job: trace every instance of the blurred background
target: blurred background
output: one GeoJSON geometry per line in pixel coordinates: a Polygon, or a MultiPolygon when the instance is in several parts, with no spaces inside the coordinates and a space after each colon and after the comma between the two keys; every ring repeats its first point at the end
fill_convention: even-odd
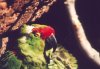
{"type": "MultiPolygon", "coordinates": [[[[70,52],[77,58],[79,66],[79,69],[100,69],[100,68],[99,68],[84,56],[83,52],[79,49],[79,45],[76,39],[75,40],[75,36],[70,22],[68,15],[68,13],[63,3],[64,3],[64,0],[57,0],[57,1],[51,8],[48,13],[44,14],[41,19],[39,19],[34,23],[37,23],[46,24],[51,26],[55,28],[56,32],[56,36],[59,43],[61,44],[70,52]]],[[[100,27],[100,4],[99,0],[76,0],[76,6],[77,12],[79,16],[79,18],[81,21],[83,26],[86,33],[86,35],[88,39],[91,43],[94,48],[99,51],[100,51],[100,31],[99,33],[100,27]]]]}

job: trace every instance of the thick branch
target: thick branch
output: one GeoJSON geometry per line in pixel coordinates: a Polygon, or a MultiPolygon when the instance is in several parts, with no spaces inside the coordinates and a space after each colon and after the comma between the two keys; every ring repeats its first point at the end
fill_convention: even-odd
{"type": "Polygon", "coordinates": [[[86,36],[83,28],[81,23],[78,18],[78,16],[75,9],[75,0],[66,0],[65,5],[68,10],[69,14],[72,24],[72,25],[74,29],[74,31],[79,43],[80,43],[80,48],[82,49],[86,56],[88,56],[89,60],[90,59],[99,66],[100,66],[100,56],[98,51],[97,51],[93,48],[92,47],[86,36]]]}

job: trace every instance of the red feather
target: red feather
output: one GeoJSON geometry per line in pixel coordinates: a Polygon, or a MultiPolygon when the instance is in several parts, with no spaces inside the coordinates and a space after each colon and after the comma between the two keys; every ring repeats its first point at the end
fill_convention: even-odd
{"type": "Polygon", "coordinates": [[[55,32],[53,28],[49,26],[46,27],[40,30],[41,36],[44,40],[45,39],[49,37],[52,33],[55,34],[55,32]]]}
{"type": "Polygon", "coordinates": [[[52,33],[55,35],[55,31],[52,27],[48,26],[47,26],[43,28],[39,27],[41,28],[33,28],[33,33],[36,33],[37,32],[41,34],[41,38],[44,39],[48,38],[52,33]]]}

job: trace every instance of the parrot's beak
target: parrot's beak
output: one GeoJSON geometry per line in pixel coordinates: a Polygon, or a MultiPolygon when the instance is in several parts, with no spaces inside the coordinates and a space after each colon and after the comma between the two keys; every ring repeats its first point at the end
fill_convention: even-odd
{"type": "Polygon", "coordinates": [[[50,49],[53,48],[53,52],[54,52],[57,46],[57,41],[54,34],[50,34],[52,35],[50,36],[46,39],[46,49],[50,49]]]}

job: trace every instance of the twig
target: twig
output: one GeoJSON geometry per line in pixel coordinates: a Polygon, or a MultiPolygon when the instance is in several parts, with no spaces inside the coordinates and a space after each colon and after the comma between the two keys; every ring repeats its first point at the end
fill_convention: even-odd
{"type": "Polygon", "coordinates": [[[2,45],[0,49],[0,57],[3,53],[4,55],[4,51],[5,52],[8,41],[8,37],[3,37],[2,40],[2,45]]]}
{"type": "Polygon", "coordinates": [[[78,18],[78,16],[76,12],[75,5],[75,1],[77,0],[66,0],[65,3],[65,5],[68,10],[70,19],[71,19],[71,22],[75,33],[76,37],[77,38],[80,45],[81,50],[83,50],[83,51],[87,57],[93,61],[93,62],[99,66],[100,66],[100,56],[99,52],[94,49],[91,45],[86,36],[84,30],[80,21],[78,18]]]}

